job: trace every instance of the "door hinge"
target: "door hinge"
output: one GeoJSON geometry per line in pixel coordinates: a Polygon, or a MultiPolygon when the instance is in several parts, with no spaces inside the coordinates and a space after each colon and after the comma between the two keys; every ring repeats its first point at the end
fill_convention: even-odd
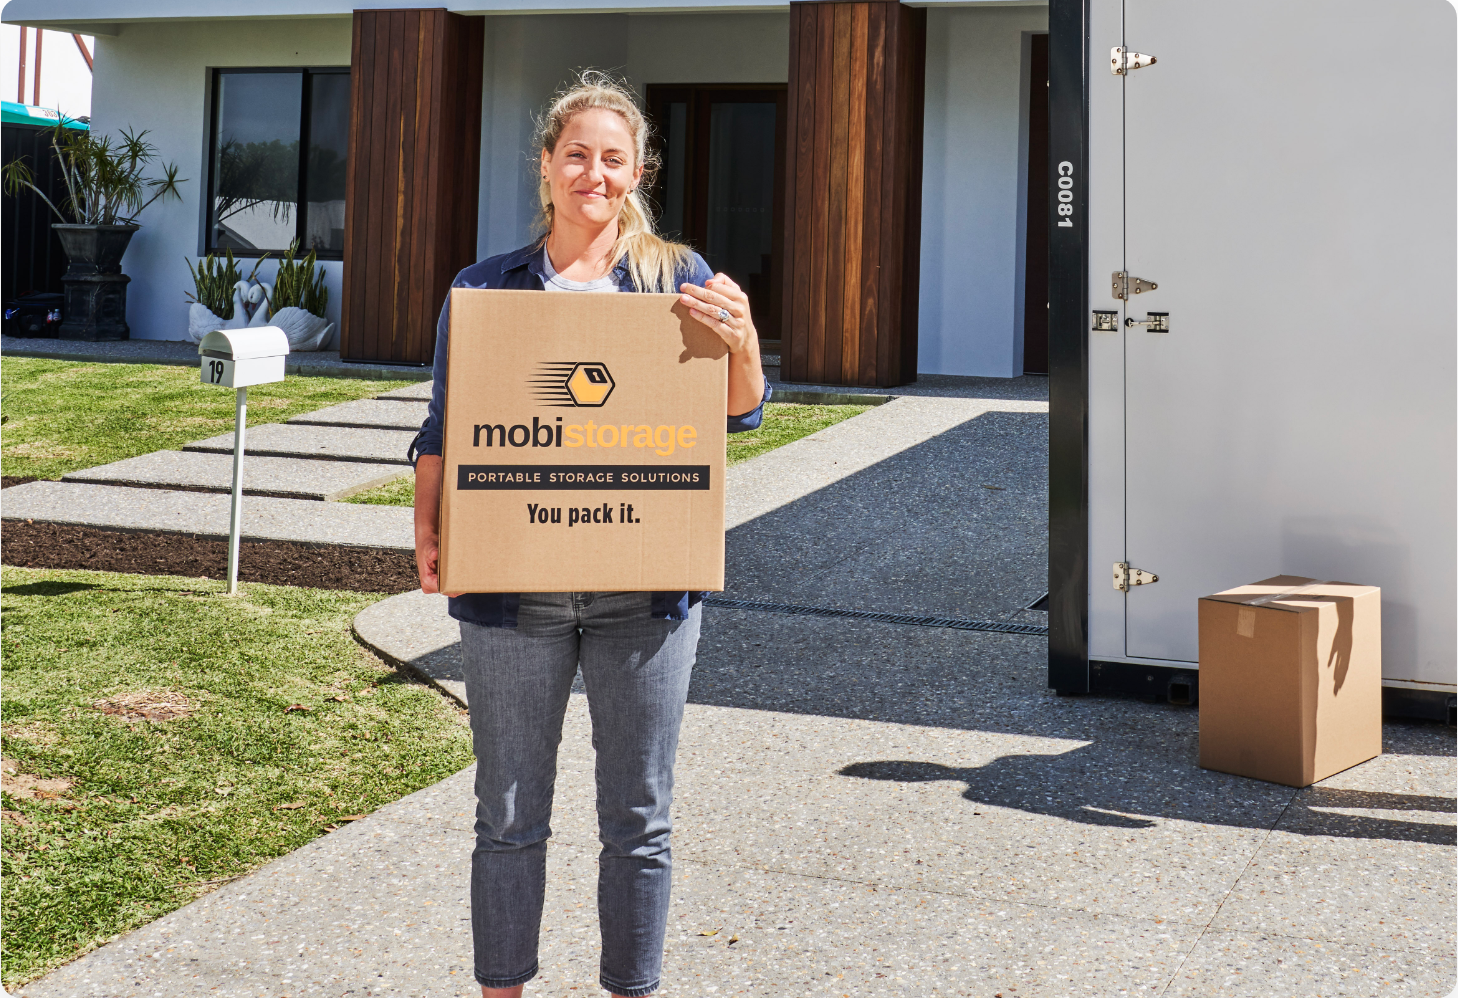
{"type": "Polygon", "coordinates": [[[1157,62],[1157,57],[1127,50],[1122,47],[1112,47],[1111,52],[1111,70],[1113,75],[1119,76],[1126,75],[1129,71],[1150,66],[1157,62]]]}
{"type": "Polygon", "coordinates": [[[1120,562],[1113,565],[1113,587],[1120,591],[1127,592],[1130,587],[1156,583],[1159,579],[1156,574],[1135,568],[1131,568],[1127,562],[1120,562]]]}
{"type": "Polygon", "coordinates": [[[1112,293],[1114,298],[1122,300],[1130,300],[1132,296],[1157,289],[1158,285],[1154,282],[1131,276],[1125,270],[1112,273],[1112,293]]]}

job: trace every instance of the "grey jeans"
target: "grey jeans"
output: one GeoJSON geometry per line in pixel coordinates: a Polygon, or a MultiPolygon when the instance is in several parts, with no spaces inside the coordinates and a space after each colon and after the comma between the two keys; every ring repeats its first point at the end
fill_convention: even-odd
{"type": "Polygon", "coordinates": [[[651,618],[649,593],[522,594],[516,629],[461,623],[463,661],[477,766],[476,843],[472,857],[471,898],[476,980],[495,989],[524,983],[536,975],[557,752],[574,677],[580,664],[592,723],[600,842],[598,903],[602,942],[601,985],[611,992],[632,998],[651,994],[658,989],[671,883],[670,810],[678,737],[699,635],[700,610],[696,605],[684,622],[651,618]]]}

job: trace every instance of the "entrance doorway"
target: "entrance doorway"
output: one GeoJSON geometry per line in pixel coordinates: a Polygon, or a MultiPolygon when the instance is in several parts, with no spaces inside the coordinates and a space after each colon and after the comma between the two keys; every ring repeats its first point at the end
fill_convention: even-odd
{"type": "Polygon", "coordinates": [[[1024,320],[1023,324],[1024,374],[1046,374],[1048,370],[1049,208],[1050,195],[1049,180],[1048,53],[1048,34],[1030,35],[1027,178],[1026,207],[1024,320]]]}
{"type": "Polygon", "coordinates": [[[658,137],[662,167],[650,194],[660,211],[659,230],[695,247],[715,271],[727,274],[746,290],[763,346],[777,350],[781,323],[784,144],[786,85],[648,85],[645,97],[658,137]]]}

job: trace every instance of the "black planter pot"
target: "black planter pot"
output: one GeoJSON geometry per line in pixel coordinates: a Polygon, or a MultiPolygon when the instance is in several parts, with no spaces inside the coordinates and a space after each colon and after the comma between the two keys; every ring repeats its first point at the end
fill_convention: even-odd
{"type": "Polygon", "coordinates": [[[68,268],[62,279],[65,298],[62,323],[59,332],[59,339],[96,341],[129,339],[129,328],[126,321],[126,286],[131,279],[121,273],[121,259],[132,236],[141,226],[135,225],[89,225],[56,223],[52,227],[57,234],[68,257],[68,268]]]}

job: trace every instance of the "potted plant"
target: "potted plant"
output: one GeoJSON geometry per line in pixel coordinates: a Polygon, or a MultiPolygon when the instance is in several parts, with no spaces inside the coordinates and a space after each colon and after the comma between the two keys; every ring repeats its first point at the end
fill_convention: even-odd
{"type": "Polygon", "coordinates": [[[195,269],[191,261],[184,258],[194,279],[194,292],[187,297],[190,303],[188,339],[197,344],[207,333],[220,329],[242,328],[249,325],[250,314],[246,304],[255,290],[253,283],[259,267],[268,254],[258,260],[248,278],[244,280],[229,248],[223,260],[210,253],[195,269]]]}
{"type": "Polygon", "coordinates": [[[134,219],[155,200],[179,197],[176,164],[161,164],[162,177],[145,176],[158,154],[155,146],[145,140],[146,133],[124,128],[118,141],[83,130],[66,127],[69,120],[63,114],[50,135],[68,194],[58,207],[34,184],[32,171],[21,157],[4,166],[4,188],[12,195],[27,187],[41,197],[60,221],[53,224],[68,258],[69,267],[62,280],[66,292],[59,338],[81,340],[122,340],[130,338],[125,316],[127,278],[120,270],[121,259],[130,240],[139,227],[134,219]]]}
{"type": "Polygon", "coordinates": [[[262,283],[250,291],[250,300],[258,304],[250,325],[272,324],[284,331],[294,352],[319,350],[327,343],[334,327],[326,321],[325,314],[328,298],[324,269],[316,263],[316,252],[311,250],[303,260],[296,260],[299,243],[295,239],[280,261],[273,284],[262,283]]]}

